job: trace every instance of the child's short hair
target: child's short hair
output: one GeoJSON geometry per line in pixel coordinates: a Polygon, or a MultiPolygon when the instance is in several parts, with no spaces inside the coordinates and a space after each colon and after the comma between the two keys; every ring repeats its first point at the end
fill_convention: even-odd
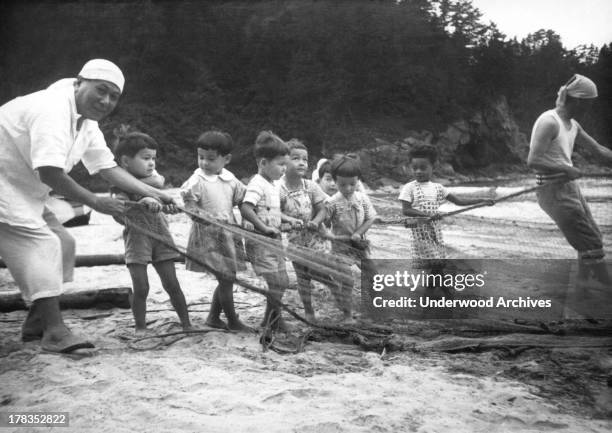
{"type": "Polygon", "coordinates": [[[410,152],[410,159],[417,158],[423,158],[428,159],[433,166],[435,164],[438,158],[438,154],[437,150],[434,146],[427,144],[421,144],[423,145],[418,145],[413,148],[410,152]]]}
{"type": "Polygon", "coordinates": [[[155,140],[149,135],[136,130],[126,125],[121,125],[120,127],[114,130],[115,139],[113,147],[115,158],[118,162],[122,156],[134,157],[137,153],[143,149],[150,149],[157,150],[159,146],[155,140]]]}
{"type": "Polygon", "coordinates": [[[308,153],[308,149],[304,143],[298,139],[294,138],[292,138],[286,143],[288,147],[290,152],[295,149],[300,149],[304,150],[308,153]]]}
{"type": "Polygon", "coordinates": [[[353,156],[343,155],[345,156],[335,159],[331,162],[331,174],[333,179],[336,180],[338,176],[345,177],[356,177],[361,178],[361,173],[360,164],[358,160],[353,156]]]}
{"type": "Polygon", "coordinates": [[[211,130],[203,133],[199,136],[194,145],[195,149],[214,150],[221,156],[225,156],[231,153],[233,148],[233,142],[232,137],[228,133],[216,130],[211,130]]]}
{"type": "Polygon", "coordinates": [[[279,156],[284,156],[289,154],[289,148],[283,140],[271,131],[263,131],[258,134],[255,142],[254,151],[254,155],[257,160],[264,158],[267,159],[273,159],[279,156]]]}
{"type": "Polygon", "coordinates": [[[330,173],[331,175],[331,162],[328,160],[321,164],[318,170],[318,178],[319,180],[323,178],[326,173],[330,173]]]}

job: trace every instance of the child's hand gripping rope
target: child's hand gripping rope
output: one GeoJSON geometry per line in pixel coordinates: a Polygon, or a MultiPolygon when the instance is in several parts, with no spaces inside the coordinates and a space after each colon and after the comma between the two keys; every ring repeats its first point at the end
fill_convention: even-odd
{"type": "Polygon", "coordinates": [[[138,207],[147,211],[156,213],[157,212],[163,212],[169,214],[174,214],[180,212],[180,211],[174,203],[164,204],[153,198],[149,197],[145,197],[137,201],[133,201],[127,200],[122,202],[126,208],[134,207],[138,207]]]}
{"type": "Polygon", "coordinates": [[[358,250],[367,251],[370,249],[370,241],[366,239],[359,237],[360,238],[355,238],[351,237],[351,241],[350,242],[352,247],[358,249],[358,250]]]}
{"type": "Polygon", "coordinates": [[[167,214],[176,214],[180,212],[181,212],[175,203],[170,203],[168,204],[164,204],[162,207],[161,211],[167,214]]]}
{"type": "Polygon", "coordinates": [[[281,224],[281,230],[278,229],[274,227],[267,226],[263,232],[266,236],[273,238],[280,238],[281,234],[282,226],[281,224]]]}
{"type": "Polygon", "coordinates": [[[359,235],[329,235],[328,238],[333,241],[338,242],[345,242],[349,244],[353,248],[361,250],[368,250],[370,247],[370,241],[364,238],[359,235]]]}
{"type": "Polygon", "coordinates": [[[160,202],[153,198],[149,197],[144,197],[137,202],[137,206],[138,205],[146,209],[147,211],[156,213],[161,211],[162,209],[162,205],[160,202]]]}
{"type": "Polygon", "coordinates": [[[405,219],[404,223],[405,227],[416,227],[417,225],[429,223],[427,222],[432,221],[438,221],[448,216],[467,211],[473,209],[485,206],[492,206],[496,204],[498,200],[490,199],[486,199],[475,205],[455,211],[451,212],[443,213],[435,213],[428,217],[409,217],[405,219]]]}

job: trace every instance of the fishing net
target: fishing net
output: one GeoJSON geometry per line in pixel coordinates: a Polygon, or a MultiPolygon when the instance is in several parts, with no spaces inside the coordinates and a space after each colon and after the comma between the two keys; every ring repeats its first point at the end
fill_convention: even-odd
{"type": "MultiPolygon", "coordinates": [[[[447,258],[550,259],[576,258],[576,252],[569,244],[553,221],[540,207],[537,202],[536,191],[538,187],[534,180],[505,181],[502,186],[460,187],[452,189],[455,195],[486,200],[493,199],[498,200],[494,206],[470,207],[464,209],[448,203],[440,207],[443,237],[446,245],[446,254],[447,258]]],[[[604,239],[604,249],[608,254],[612,253],[612,175],[598,175],[591,177],[580,178],[577,182],[604,239]]],[[[386,209],[382,212],[390,216],[383,221],[391,226],[407,220],[391,216],[401,213],[400,204],[391,202],[392,196],[373,196],[374,205],[386,209]]],[[[412,225],[427,223],[418,219],[409,219],[412,225]]],[[[406,248],[402,254],[409,255],[411,250],[406,248]]]]}
{"type": "MultiPolygon", "coordinates": [[[[345,245],[346,254],[332,253],[328,251],[314,250],[288,241],[285,236],[279,239],[263,235],[245,227],[218,220],[202,211],[197,211],[180,208],[183,213],[179,218],[189,218],[194,225],[214,227],[217,235],[208,238],[214,245],[207,244],[199,247],[189,246],[184,234],[175,237],[171,243],[166,237],[158,233],[156,225],[148,222],[148,218],[125,218],[125,225],[134,231],[147,235],[157,242],[170,247],[211,274],[235,280],[235,284],[265,296],[270,294],[268,288],[253,284],[243,272],[242,262],[246,256],[244,244],[256,243],[267,253],[286,257],[293,288],[295,288],[295,277],[291,267],[297,265],[307,269],[309,275],[312,280],[326,286],[335,300],[339,310],[346,303],[356,303],[359,295],[359,262],[356,258],[363,252],[364,245],[345,245]],[[235,262],[236,275],[223,271],[223,266],[211,266],[211,261],[203,259],[203,255],[210,255],[212,250],[216,250],[218,255],[228,254],[217,261],[235,262]],[[227,249],[229,235],[236,249],[227,249]]],[[[307,322],[303,316],[294,312],[301,307],[297,305],[290,306],[283,304],[283,308],[300,320],[307,322]]],[[[131,204],[129,213],[148,211],[135,204],[131,204]]],[[[284,227],[290,234],[296,231],[284,227]]],[[[246,271],[252,274],[252,268],[246,271]]]]}
{"type": "MultiPolygon", "coordinates": [[[[225,259],[236,261],[235,284],[265,296],[270,294],[264,284],[253,284],[252,269],[246,270],[238,264],[245,259],[244,243],[257,243],[265,252],[285,257],[292,288],[296,289],[296,278],[292,270],[295,265],[307,269],[317,294],[328,293],[315,302],[317,317],[321,308],[337,319],[344,303],[349,303],[357,314],[363,313],[364,295],[360,289],[360,277],[363,272],[372,273],[376,271],[358,259],[370,248],[370,256],[375,259],[413,259],[411,228],[419,224],[428,224],[425,218],[402,218],[397,193],[387,194],[374,193],[370,196],[381,218],[369,231],[370,245],[344,243],[344,253],[332,252],[330,247],[314,249],[288,241],[289,233],[285,234],[282,239],[265,236],[241,225],[218,220],[204,212],[181,208],[183,214],[171,217],[190,220],[192,224],[213,227],[220,235],[213,241],[214,245],[205,245],[201,251],[196,248],[187,248],[187,235],[174,233],[173,248],[214,275],[219,275],[221,269],[212,267],[202,259],[202,254],[210,254],[210,250],[227,251],[228,235],[235,248],[225,259]]],[[[576,254],[552,221],[540,208],[537,202],[535,181],[522,180],[495,187],[456,188],[453,194],[497,200],[494,206],[459,208],[447,203],[440,208],[443,236],[445,240],[447,258],[479,258],[508,260],[523,259],[576,259],[576,254]]],[[[608,177],[581,178],[578,183],[604,238],[606,251],[611,253],[612,217],[609,206],[612,195],[612,179],[608,177]]],[[[359,331],[360,338],[367,334],[374,339],[397,331],[398,327],[383,328],[373,325],[335,325],[333,320],[314,323],[305,319],[299,296],[284,295],[281,306],[290,315],[319,329],[344,332],[359,331]]],[[[141,220],[133,222],[126,220],[127,225],[161,242],[168,243],[153,227],[143,224],[141,220]]]]}

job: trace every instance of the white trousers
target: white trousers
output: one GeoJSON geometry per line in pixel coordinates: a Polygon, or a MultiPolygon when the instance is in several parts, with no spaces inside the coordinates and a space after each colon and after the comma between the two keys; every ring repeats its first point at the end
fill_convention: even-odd
{"type": "Polygon", "coordinates": [[[60,223],[52,212],[45,208],[43,217],[47,225],[35,229],[3,223],[0,223],[0,254],[22,294],[23,299],[29,304],[37,299],[58,296],[62,293],[62,282],[72,281],[75,261],[75,240],[60,223]]]}

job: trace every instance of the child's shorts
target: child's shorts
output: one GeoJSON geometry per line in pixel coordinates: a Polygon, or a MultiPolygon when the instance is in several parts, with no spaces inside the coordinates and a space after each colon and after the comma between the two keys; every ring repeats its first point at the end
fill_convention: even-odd
{"type": "MultiPolygon", "coordinates": [[[[256,274],[261,275],[267,273],[285,272],[286,270],[284,254],[273,251],[267,246],[251,240],[246,240],[246,251],[248,259],[251,263],[256,274]]],[[[283,247],[279,239],[278,246],[283,247]]]]}
{"type": "Polygon", "coordinates": [[[160,218],[160,220],[156,225],[156,236],[163,238],[163,243],[161,240],[155,239],[130,227],[126,227],[123,232],[125,248],[125,260],[126,264],[139,264],[146,265],[149,263],[155,263],[174,259],[180,256],[177,252],[168,245],[175,246],[174,242],[169,230],[168,224],[165,218],[160,218]]]}

